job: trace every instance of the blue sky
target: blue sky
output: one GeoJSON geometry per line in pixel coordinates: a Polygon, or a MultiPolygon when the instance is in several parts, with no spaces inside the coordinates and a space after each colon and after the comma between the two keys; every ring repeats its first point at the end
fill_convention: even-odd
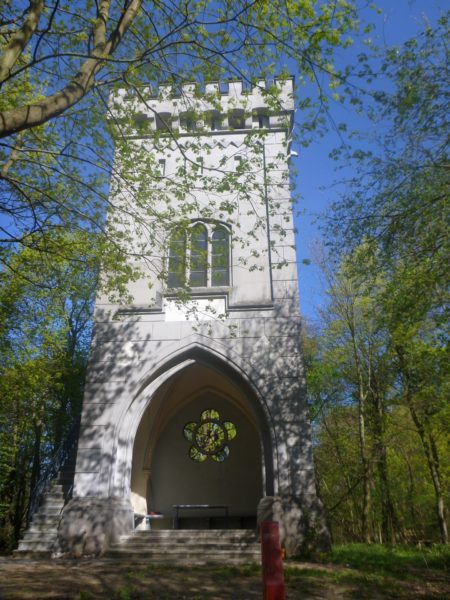
{"type": "MultiPolygon", "coordinates": [[[[317,310],[324,303],[325,297],[320,271],[313,265],[305,266],[301,261],[314,258],[314,246],[321,240],[316,216],[325,211],[337,195],[337,187],[332,185],[343,175],[336,171],[336,163],[328,157],[330,151],[340,144],[337,134],[331,133],[305,149],[294,148],[299,152],[299,157],[295,159],[298,171],[297,187],[302,196],[302,201],[299,207],[301,214],[296,217],[297,237],[297,249],[301,311],[304,317],[313,322],[317,319],[317,310]]],[[[439,0],[377,0],[376,4],[382,11],[381,15],[369,8],[369,2],[360,0],[361,9],[360,16],[361,20],[373,23],[376,27],[371,33],[355,40],[351,50],[341,53],[342,64],[348,64],[361,52],[366,51],[362,40],[369,37],[380,45],[393,46],[413,37],[428,21],[433,26],[446,7],[446,2],[439,0]]],[[[345,120],[351,128],[366,128],[371,125],[362,119],[358,119],[349,111],[336,106],[331,113],[337,122],[345,120]]],[[[295,119],[300,119],[298,112],[295,119]]]]}

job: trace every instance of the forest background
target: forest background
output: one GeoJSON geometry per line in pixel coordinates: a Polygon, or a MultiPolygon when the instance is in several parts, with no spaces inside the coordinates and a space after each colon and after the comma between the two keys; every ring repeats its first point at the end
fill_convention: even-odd
{"type": "MultiPolygon", "coordinates": [[[[321,221],[324,242],[316,246],[313,256],[324,283],[320,310],[305,324],[303,340],[313,426],[317,480],[335,542],[448,542],[446,506],[449,494],[448,232],[448,15],[436,7],[417,23],[417,33],[393,48],[368,41],[378,14],[364,2],[327,2],[320,8],[313,2],[243,2],[235,12],[228,3],[160,3],[160,11],[152,15],[138,2],[86,4],[94,18],[76,13],[77,2],[7,2],[0,26],[1,139],[0,359],[0,547],[5,553],[14,547],[27,522],[32,493],[58,449],[78,423],[91,330],[91,316],[100,265],[115,275],[103,283],[110,294],[123,295],[128,281],[136,276],[123,250],[129,239],[111,240],[104,217],[108,207],[108,182],[128,187],[135,199],[136,217],[144,226],[154,218],[150,202],[152,182],[159,179],[158,165],[147,162],[145,183],[112,169],[111,123],[106,121],[108,89],[126,85],[137,94],[143,81],[179,82],[237,76],[248,80],[265,75],[295,72],[299,92],[295,144],[323,149],[330,144],[330,130],[339,139],[331,158],[344,167],[341,185],[325,192],[332,205],[321,221]],[[265,47],[264,60],[256,48],[265,47]]],[[[170,206],[158,221],[169,225],[175,217],[170,206]]],[[[300,216],[298,224],[300,239],[307,226],[300,216]]],[[[268,89],[269,97],[276,103],[276,90],[268,89]]],[[[299,186],[305,187],[300,163],[299,186]]],[[[404,2],[406,12],[416,4],[404,2]]]]}

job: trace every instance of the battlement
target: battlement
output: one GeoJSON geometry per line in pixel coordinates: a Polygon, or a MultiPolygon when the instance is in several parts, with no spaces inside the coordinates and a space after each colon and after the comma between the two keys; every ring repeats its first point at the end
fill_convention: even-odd
{"type": "Polygon", "coordinates": [[[128,114],[133,113],[136,127],[144,125],[153,130],[178,130],[182,134],[187,134],[197,131],[208,131],[215,132],[228,130],[233,131],[260,128],[275,128],[290,129],[292,122],[294,107],[294,79],[290,78],[276,79],[271,82],[261,79],[251,86],[246,86],[241,80],[233,80],[226,82],[210,82],[205,84],[203,88],[192,82],[184,84],[178,88],[167,85],[157,87],[147,86],[131,90],[120,89],[110,99],[109,106],[114,118],[121,120],[128,114]]]}

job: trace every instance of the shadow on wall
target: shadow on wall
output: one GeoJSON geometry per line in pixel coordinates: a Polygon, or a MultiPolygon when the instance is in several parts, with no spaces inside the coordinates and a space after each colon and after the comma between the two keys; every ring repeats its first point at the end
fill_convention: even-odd
{"type": "Polygon", "coordinates": [[[137,430],[158,388],[152,388],[157,382],[170,380],[168,388],[178,379],[171,375],[164,379],[172,368],[174,374],[180,366],[200,365],[232,382],[248,400],[262,444],[266,479],[264,495],[278,498],[270,512],[282,523],[282,541],[291,554],[297,554],[306,543],[327,545],[322,509],[316,495],[307,404],[301,352],[301,325],[297,310],[298,297],[286,295],[279,304],[264,312],[233,312],[225,322],[218,320],[195,323],[189,321],[163,322],[164,314],[120,312],[116,317],[98,308],[84,402],[73,500],[65,507],[59,531],[61,548],[76,554],[101,554],[107,546],[133,528],[133,510],[130,500],[134,442],[137,430]]]}

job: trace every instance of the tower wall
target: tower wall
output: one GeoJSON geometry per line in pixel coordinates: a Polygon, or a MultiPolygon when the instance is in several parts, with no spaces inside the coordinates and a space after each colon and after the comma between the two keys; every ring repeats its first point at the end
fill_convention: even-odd
{"type": "MultiPolygon", "coordinates": [[[[128,144],[149,153],[154,164],[163,161],[164,177],[154,182],[151,200],[155,215],[167,213],[167,194],[180,207],[171,187],[179,176],[181,161],[202,159],[190,206],[182,213],[185,221],[227,224],[232,238],[229,285],[192,287],[190,300],[181,305],[176,293],[159,274],[166,268],[170,233],[158,218],[146,224],[158,232],[148,250],[152,254],[151,267],[145,257],[145,237],[139,224],[129,250],[141,272],[139,279],[128,286],[134,300],[128,304],[113,303],[101,294],[97,299],[94,317],[95,325],[82,416],[73,498],[64,515],[63,528],[66,539],[84,527],[86,538],[102,538],[102,547],[132,526],[131,478],[134,440],[140,423],[159,393],[192,364],[201,364],[222,374],[239,392],[258,426],[263,457],[264,495],[281,499],[279,518],[285,521],[285,544],[295,552],[319,522],[301,349],[295,244],[289,185],[288,161],[293,107],[293,83],[290,79],[274,83],[280,93],[273,104],[264,96],[265,82],[243,92],[241,82],[232,82],[226,91],[218,84],[208,84],[202,96],[193,85],[185,86],[180,97],[174,96],[168,88],[159,89],[157,95],[145,88],[132,98],[121,92],[110,103],[117,121],[130,109],[138,116],[139,124],[145,122],[146,135],[135,129],[128,130],[128,144]],[[211,172],[219,179],[236,170],[243,159],[246,165],[241,193],[214,184],[212,191],[205,182],[211,172]],[[162,131],[157,144],[149,131],[162,131]],[[229,201],[233,209],[220,208],[229,201]],[[193,113],[197,122],[188,121],[193,113]],[[252,182],[247,188],[245,176],[252,182]]],[[[113,185],[112,204],[121,207],[133,205],[132,196],[113,185]]],[[[125,160],[118,151],[116,162],[125,160]]]]}

